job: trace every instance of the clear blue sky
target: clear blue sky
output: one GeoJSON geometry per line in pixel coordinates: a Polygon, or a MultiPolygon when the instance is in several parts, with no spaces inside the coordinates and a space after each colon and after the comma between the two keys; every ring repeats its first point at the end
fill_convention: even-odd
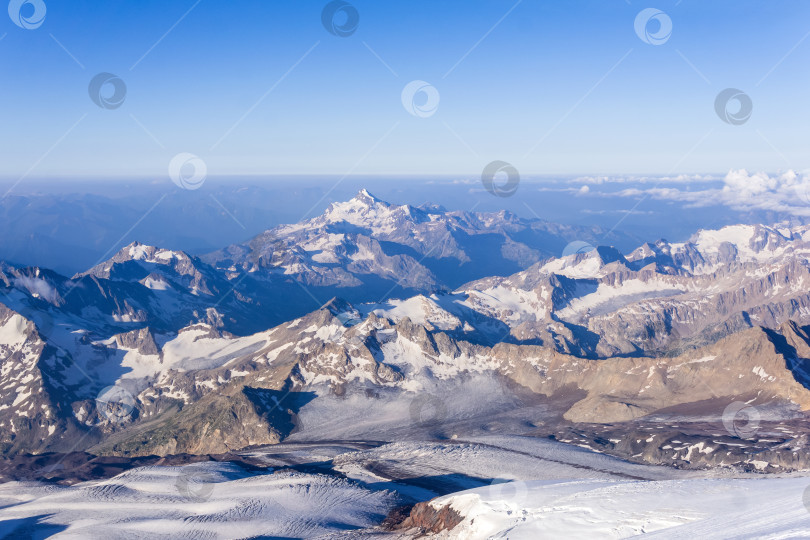
{"type": "Polygon", "coordinates": [[[207,163],[209,174],[455,174],[474,177],[491,160],[505,160],[525,174],[719,172],[742,167],[754,170],[806,169],[810,155],[808,91],[810,43],[810,1],[605,0],[577,1],[502,0],[441,2],[436,0],[387,1],[351,0],[361,17],[357,31],[349,37],[334,37],[320,23],[325,2],[304,0],[224,1],[197,0],[152,1],[44,0],[48,13],[40,28],[25,31],[3,15],[0,46],[3,177],[32,176],[165,176],[169,160],[181,151],[195,153],[207,163]],[[741,127],[723,123],[714,112],[715,95],[731,86],[749,93],[754,105],[752,118],[741,127]],[[99,71],[117,74],[128,86],[124,104],[113,111],[97,107],[88,96],[88,83],[99,71]],[[441,95],[437,111],[427,119],[413,116],[402,106],[400,92],[412,80],[427,80],[441,95]],[[635,15],[650,6],[669,15],[674,29],[668,42],[657,46],[646,44],[634,32],[635,15]]]}

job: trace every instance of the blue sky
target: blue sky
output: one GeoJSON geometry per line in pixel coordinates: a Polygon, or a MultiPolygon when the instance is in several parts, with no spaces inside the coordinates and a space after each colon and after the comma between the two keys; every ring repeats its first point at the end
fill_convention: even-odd
{"type": "Polygon", "coordinates": [[[778,2],[673,0],[653,3],[617,0],[585,1],[351,1],[361,18],[356,32],[346,38],[329,34],[320,21],[326,1],[115,1],[43,0],[48,9],[43,25],[31,31],[17,27],[8,16],[0,21],[0,47],[3,177],[164,177],[171,157],[187,151],[203,158],[211,175],[347,174],[454,175],[474,178],[490,160],[510,161],[523,175],[717,173],[735,169],[775,171],[808,168],[810,109],[807,105],[810,3],[799,0],[778,2]],[[754,102],[751,119],[738,127],[722,122],[713,110],[716,94],[729,87],[742,89],[754,102]],[[88,82],[101,71],[116,74],[128,87],[123,105],[110,111],[96,106],[88,95],[88,82]],[[661,10],[672,20],[672,36],[662,45],[648,45],[635,34],[634,19],[648,6],[661,10]],[[401,102],[401,90],[414,79],[429,82],[441,97],[434,114],[426,118],[410,115],[401,102]]]}

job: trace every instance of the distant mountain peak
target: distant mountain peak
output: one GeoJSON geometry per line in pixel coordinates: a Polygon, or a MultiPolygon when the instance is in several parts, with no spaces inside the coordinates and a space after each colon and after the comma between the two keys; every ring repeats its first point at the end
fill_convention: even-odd
{"type": "Polygon", "coordinates": [[[369,198],[376,201],[377,201],[381,200],[379,199],[368,191],[366,188],[361,188],[356,196],[358,198],[369,198]]]}
{"type": "Polygon", "coordinates": [[[329,222],[339,222],[343,221],[357,225],[361,225],[371,226],[374,221],[387,218],[397,207],[372,195],[368,190],[362,188],[357,195],[348,201],[331,203],[323,215],[314,219],[319,220],[325,220],[329,222]]]}
{"type": "Polygon", "coordinates": [[[390,205],[386,202],[370,193],[367,189],[363,188],[357,194],[352,200],[355,201],[360,202],[369,206],[372,206],[380,203],[386,206],[390,205]]]}
{"type": "MultiPolygon", "coordinates": [[[[74,278],[92,275],[109,278],[111,270],[117,265],[134,261],[144,263],[175,267],[179,265],[189,267],[193,266],[191,257],[182,251],[165,249],[135,241],[122,248],[110,258],[83,272],[75,274],[74,278]]],[[[188,272],[187,268],[184,273],[188,272]]]]}
{"type": "Polygon", "coordinates": [[[448,213],[447,209],[443,206],[436,203],[426,202],[416,207],[416,208],[427,213],[439,214],[448,213]]]}
{"type": "Polygon", "coordinates": [[[135,241],[121,249],[116,256],[122,261],[129,260],[138,260],[163,264],[168,264],[174,260],[184,260],[189,259],[188,255],[181,251],[166,249],[145,244],[135,241]]]}

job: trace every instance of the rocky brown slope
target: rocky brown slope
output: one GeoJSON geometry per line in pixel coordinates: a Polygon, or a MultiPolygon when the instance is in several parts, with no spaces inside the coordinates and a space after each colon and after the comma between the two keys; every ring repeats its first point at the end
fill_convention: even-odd
{"type": "MultiPolygon", "coordinates": [[[[410,402],[428,382],[447,389],[449,397],[456,382],[477,375],[501,378],[558,404],[566,401],[558,397],[568,395],[566,408],[539,421],[559,420],[579,424],[616,424],[665,413],[695,415],[697,411],[721,427],[727,407],[736,402],[797,417],[810,408],[810,391],[806,389],[807,334],[796,325],[786,325],[777,332],[756,327],[676,357],[586,359],[560,353],[542,346],[501,343],[491,347],[457,339],[442,331],[404,318],[397,320],[382,318],[372,313],[359,322],[346,315],[351,306],[337,301],[305,317],[263,333],[242,338],[216,332],[213,328],[199,325],[185,329],[176,339],[209,352],[205,360],[220,362],[200,369],[188,369],[195,360],[176,361],[173,341],[165,342],[159,350],[150,335],[120,336],[113,341],[141,363],[151,359],[162,366],[144,386],[136,380],[119,380],[120,394],[109,401],[85,400],[70,404],[83,429],[103,434],[93,451],[109,454],[132,455],[191,453],[220,453],[250,446],[278,443],[294,429],[298,411],[323,395],[359,395],[370,401],[393,395],[410,402]],[[122,406],[111,415],[109,406],[122,406]]],[[[0,415],[0,419],[24,413],[19,404],[0,415]]],[[[30,426],[27,437],[41,436],[47,427],[30,426]]],[[[45,391],[37,399],[47,398],[45,391]]]]}

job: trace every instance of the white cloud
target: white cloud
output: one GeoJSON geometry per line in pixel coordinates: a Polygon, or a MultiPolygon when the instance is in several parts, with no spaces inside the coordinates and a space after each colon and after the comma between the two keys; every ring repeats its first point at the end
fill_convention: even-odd
{"type": "Polygon", "coordinates": [[[687,175],[683,174],[675,176],[590,176],[578,177],[571,180],[572,183],[598,185],[609,184],[618,184],[637,183],[641,184],[650,183],[661,184],[672,183],[685,184],[699,182],[717,181],[721,179],[711,175],[687,175]]]}
{"type": "Polygon", "coordinates": [[[22,276],[15,279],[15,286],[19,288],[24,288],[32,295],[43,299],[51,303],[55,303],[58,297],[58,293],[52,285],[42,278],[34,278],[26,276],[22,276]]]}
{"type": "Polygon", "coordinates": [[[717,188],[690,190],[689,186],[667,187],[654,187],[649,189],[629,188],[613,193],[601,194],[610,197],[648,197],[659,200],[667,200],[681,202],[693,207],[724,205],[738,211],[755,210],[769,210],[803,216],[810,216],[810,173],[790,170],[781,174],[772,176],[763,172],[750,173],[744,169],[729,171],[717,188]]]}

